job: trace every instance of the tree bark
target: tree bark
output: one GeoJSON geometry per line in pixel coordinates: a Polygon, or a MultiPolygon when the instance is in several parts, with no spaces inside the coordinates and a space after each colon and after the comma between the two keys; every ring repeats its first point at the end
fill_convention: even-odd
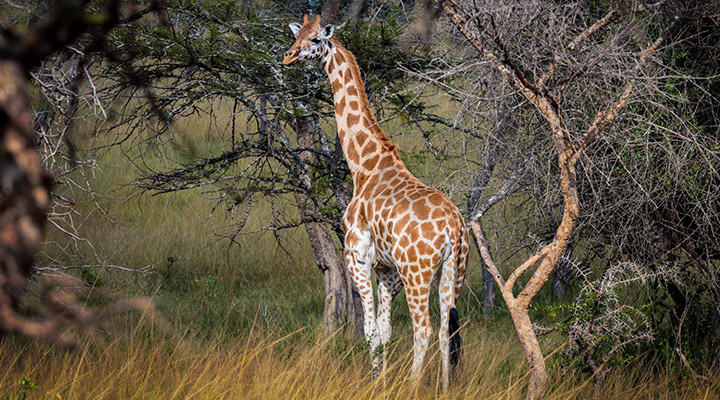
{"type": "MultiPolygon", "coordinates": [[[[480,200],[483,191],[489,182],[495,163],[488,165],[487,160],[492,159],[487,156],[484,168],[478,175],[474,181],[469,191],[470,193],[467,203],[468,215],[474,215],[476,207],[480,200]]],[[[496,298],[496,288],[494,280],[484,260],[481,257],[481,262],[483,289],[483,312],[486,316],[492,314],[495,308],[496,298]]],[[[474,233],[470,236],[472,237],[479,252],[480,247],[474,233]]]]}
{"type": "Polygon", "coordinates": [[[528,388],[527,399],[531,400],[542,399],[548,379],[543,355],[540,348],[533,326],[528,314],[528,309],[520,305],[513,305],[510,311],[518,337],[525,354],[530,374],[528,388]]]}
{"type": "Polygon", "coordinates": [[[323,327],[326,335],[332,334],[342,327],[347,320],[349,307],[348,300],[348,286],[344,266],[339,258],[329,229],[322,223],[313,222],[304,224],[315,256],[316,264],[322,273],[325,292],[325,303],[323,317],[323,327]]]}
{"type": "MultiPolygon", "coordinates": [[[[323,327],[326,335],[333,334],[347,323],[355,336],[362,327],[362,308],[358,301],[359,295],[349,278],[349,273],[346,269],[333,240],[331,230],[326,223],[312,221],[317,220],[315,213],[318,206],[307,192],[297,191],[295,197],[302,221],[308,221],[304,224],[315,258],[315,263],[322,273],[325,293],[325,302],[323,316],[323,327]],[[359,323],[357,316],[360,312],[359,323]]],[[[297,135],[297,144],[300,151],[299,156],[302,162],[309,167],[318,163],[317,157],[313,150],[317,142],[315,136],[316,128],[319,124],[308,105],[301,105],[307,114],[295,120],[295,128],[297,135]]],[[[314,176],[311,168],[308,168],[312,180],[314,176]]]]}
{"type": "Polygon", "coordinates": [[[562,300],[566,298],[569,285],[569,281],[572,271],[573,266],[571,261],[574,247],[573,242],[570,242],[567,247],[557,266],[552,278],[551,286],[552,292],[552,297],[554,301],[562,300]]]}
{"type": "Polygon", "coordinates": [[[340,8],[346,0],[326,0],[323,4],[321,11],[321,26],[334,23],[337,17],[337,14],[340,8]]]}

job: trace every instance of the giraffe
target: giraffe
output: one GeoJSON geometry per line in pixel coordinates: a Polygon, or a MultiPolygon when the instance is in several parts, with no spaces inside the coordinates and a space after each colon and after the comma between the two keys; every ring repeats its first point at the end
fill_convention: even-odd
{"type": "Polygon", "coordinates": [[[319,14],[312,22],[306,13],[302,25],[293,22],[289,26],[297,39],[285,54],[283,64],[292,65],[299,61],[320,60],[332,86],[339,139],[353,179],[353,195],[343,216],[345,262],[362,299],[365,337],[370,345],[374,372],[380,363],[377,348],[387,342],[391,336],[390,313],[392,301],[404,285],[414,333],[412,380],[418,382],[432,331],[429,313],[430,284],[437,279],[441,313],[441,323],[438,336],[441,355],[443,389],[448,388],[450,361],[456,366],[461,340],[457,334],[458,316],[455,306],[464,278],[468,255],[468,230],[460,212],[445,194],[425,185],[408,170],[398,155],[397,148],[378,125],[370,110],[360,72],[353,54],[332,37],[334,28],[331,24],[321,28],[319,14]],[[371,272],[374,268],[377,278],[378,304],[376,316],[372,291],[371,272]]]}

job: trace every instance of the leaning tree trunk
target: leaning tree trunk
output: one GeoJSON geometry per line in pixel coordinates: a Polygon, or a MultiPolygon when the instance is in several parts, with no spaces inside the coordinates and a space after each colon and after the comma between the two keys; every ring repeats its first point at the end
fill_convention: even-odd
{"type": "MultiPolygon", "coordinates": [[[[498,47],[504,49],[498,36],[491,35],[478,19],[453,0],[440,0],[441,5],[451,21],[467,40],[500,74],[511,87],[534,105],[549,125],[558,159],[559,180],[564,206],[563,214],[552,241],[544,246],[520,265],[515,268],[506,281],[492,259],[481,223],[482,211],[471,217],[470,225],[477,240],[481,254],[496,282],[510,312],[529,367],[528,400],[542,399],[547,385],[548,376],[543,356],[528,312],[535,297],[553,273],[568,245],[579,215],[579,207],[576,178],[576,166],[580,157],[601,130],[611,123],[626,104],[634,87],[634,81],[628,81],[618,98],[607,110],[599,112],[584,132],[571,136],[562,110],[555,94],[547,90],[540,90],[556,71],[558,61],[554,60],[538,80],[532,84],[527,75],[510,60],[507,52],[500,57],[484,44],[481,35],[490,42],[498,43],[498,47]],[[520,276],[537,265],[536,269],[516,296],[513,290],[520,276]]],[[[578,35],[569,48],[574,51],[586,38],[615,20],[622,13],[612,9],[607,15],[578,35]]],[[[640,53],[635,68],[636,72],[647,62],[648,56],[661,45],[666,36],[662,36],[640,53]]],[[[672,23],[666,34],[673,28],[672,23]]]]}

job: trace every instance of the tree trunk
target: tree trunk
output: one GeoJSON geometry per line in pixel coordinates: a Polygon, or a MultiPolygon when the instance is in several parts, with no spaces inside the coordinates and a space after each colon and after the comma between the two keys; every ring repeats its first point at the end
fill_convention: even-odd
{"type": "Polygon", "coordinates": [[[562,300],[566,298],[569,285],[569,282],[573,267],[571,260],[575,243],[570,241],[567,247],[554,272],[551,284],[552,292],[552,297],[554,301],[562,300]]]}
{"type": "MultiPolygon", "coordinates": [[[[494,161],[488,169],[488,158],[486,158],[484,169],[476,178],[469,191],[470,193],[467,204],[468,214],[473,215],[482,195],[483,191],[490,179],[490,178],[495,165],[494,161]]],[[[483,312],[486,316],[492,314],[495,308],[496,296],[496,289],[495,282],[484,260],[481,258],[482,277],[483,285],[483,312]]],[[[474,233],[471,235],[479,252],[480,247],[474,233]]]]}
{"type": "Polygon", "coordinates": [[[327,226],[322,223],[313,222],[304,224],[315,256],[316,264],[322,273],[325,292],[325,303],[323,317],[323,326],[326,336],[333,333],[342,327],[347,320],[350,294],[344,265],[339,258],[334,242],[327,226]]]}
{"type": "MultiPolygon", "coordinates": [[[[323,317],[323,327],[326,335],[332,334],[349,322],[353,332],[357,332],[362,326],[362,310],[360,307],[361,321],[357,322],[358,305],[354,298],[359,297],[349,279],[349,274],[342,261],[332,237],[331,229],[323,222],[312,222],[317,220],[315,214],[318,204],[305,192],[297,191],[295,195],[296,202],[305,226],[315,258],[315,263],[322,273],[325,293],[325,303],[323,317]]],[[[307,114],[294,120],[300,159],[309,167],[318,163],[317,157],[313,150],[316,144],[315,135],[315,128],[317,124],[316,117],[308,105],[304,104],[300,108],[305,110],[307,114]]],[[[312,168],[308,168],[313,179],[312,168]]]]}
{"type": "Polygon", "coordinates": [[[340,8],[346,0],[326,0],[323,5],[321,11],[321,26],[334,23],[337,17],[337,14],[340,8]]]}
{"type": "Polygon", "coordinates": [[[529,367],[529,380],[527,396],[527,400],[534,400],[542,398],[548,381],[548,377],[544,360],[533,326],[528,314],[528,309],[518,305],[510,306],[510,312],[529,367]]]}
{"type": "MultiPolygon", "coordinates": [[[[511,314],[530,369],[530,379],[527,396],[528,400],[542,398],[548,379],[544,361],[533,327],[527,312],[537,294],[553,273],[568,245],[579,214],[579,205],[576,178],[576,165],[581,155],[600,131],[613,122],[628,101],[634,87],[634,81],[628,81],[619,97],[604,111],[598,112],[586,131],[579,136],[571,137],[559,102],[552,92],[540,90],[557,69],[557,63],[553,62],[533,85],[522,70],[510,61],[507,53],[500,59],[481,39],[481,35],[499,44],[500,38],[489,33],[477,18],[473,21],[477,31],[472,30],[470,21],[476,13],[467,11],[452,0],[439,0],[442,6],[452,22],[468,41],[501,75],[512,88],[531,102],[543,116],[551,129],[558,158],[559,181],[564,203],[563,215],[551,243],[546,245],[513,270],[507,281],[503,278],[489,253],[486,240],[479,221],[480,215],[473,215],[469,223],[479,244],[480,252],[496,282],[511,314]],[[538,267],[516,297],[513,292],[513,288],[519,277],[539,263],[538,267]]],[[[615,14],[614,10],[576,37],[573,48],[596,31],[611,22],[615,14]]],[[[650,54],[662,44],[666,36],[662,36],[640,53],[634,70],[639,71],[646,62],[650,54]]],[[[668,35],[673,30],[674,22],[663,34],[668,35]]],[[[501,43],[497,46],[504,49],[501,43]]]]}
{"type": "MultiPolygon", "coordinates": [[[[485,315],[489,315],[493,313],[495,309],[496,305],[496,285],[491,273],[488,269],[486,264],[483,260],[481,263],[482,271],[483,293],[483,311],[485,315]]],[[[477,241],[475,238],[475,242],[477,246],[477,241]]]]}
{"type": "MultiPolygon", "coordinates": [[[[469,190],[467,205],[468,214],[472,217],[477,213],[483,193],[489,183],[496,166],[500,160],[500,156],[502,151],[501,146],[503,139],[514,127],[513,122],[512,110],[518,101],[516,97],[513,97],[508,100],[503,101],[496,116],[496,123],[494,129],[494,139],[488,140],[485,151],[482,168],[478,174],[469,190]]],[[[494,279],[485,262],[481,256],[481,262],[483,286],[483,312],[487,315],[492,314],[495,308],[496,300],[496,285],[494,279]]],[[[473,232],[472,237],[479,252],[479,247],[477,239],[473,232]]]]}

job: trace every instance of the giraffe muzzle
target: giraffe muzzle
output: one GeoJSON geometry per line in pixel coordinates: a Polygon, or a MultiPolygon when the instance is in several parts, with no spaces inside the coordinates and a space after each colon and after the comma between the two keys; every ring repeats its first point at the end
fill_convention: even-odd
{"type": "Polygon", "coordinates": [[[298,60],[298,50],[294,49],[291,49],[286,52],[284,56],[283,63],[285,65],[290,65],[295,64],[298,60]]]}

